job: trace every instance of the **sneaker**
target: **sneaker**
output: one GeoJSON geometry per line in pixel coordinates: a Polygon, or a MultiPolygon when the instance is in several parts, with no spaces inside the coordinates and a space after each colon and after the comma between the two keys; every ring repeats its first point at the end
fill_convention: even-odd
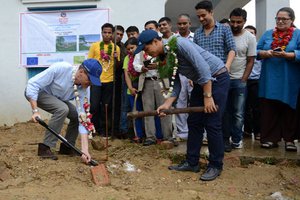
{"type": "Polygon", "coordinates": [[[233,149],[239,149],[243,148],[243,141],[241,141],[237,143],[232,143],[231,145],[233,149]]]}
{"type": "Polygon", "coordinates": [[[187,140],[188,138],[188,133],[178,133],[177,136],[179,138],[182,140],[187,140]]]}
{"type": "Polygon", "coordinates": [[[204,145],[208,145],[207,133],[206,130],[204,130],[202,144],[204,145]]]}

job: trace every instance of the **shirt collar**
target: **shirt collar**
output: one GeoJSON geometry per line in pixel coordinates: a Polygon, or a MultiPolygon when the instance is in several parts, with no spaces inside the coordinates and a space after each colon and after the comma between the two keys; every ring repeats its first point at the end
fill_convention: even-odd
{"type": "MultiPolygon", "coordinates": [[[[220,26],[221,24],[217,21],[215,21],[215,23],[214,27],[216,28],[220,26]]],[[[202,32],[204,32],[204,29],[202,25],[201,33],[202,32]]]]}

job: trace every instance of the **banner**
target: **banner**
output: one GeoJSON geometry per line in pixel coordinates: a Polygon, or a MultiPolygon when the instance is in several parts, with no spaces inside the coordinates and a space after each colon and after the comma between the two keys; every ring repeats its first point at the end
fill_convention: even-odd
{"type": "Polygon", "coordinates": [[[94,42],[101,40],[101,26],[109,21],[109,9],[85,9],[83,10],[72,10],[49,12],[32,12],[20,13],[20,66],[25,67],[47,67],[53,63],[62,61],[66,61],[72,64],[80,64],[87,56],[90,45],[94,42]]]}

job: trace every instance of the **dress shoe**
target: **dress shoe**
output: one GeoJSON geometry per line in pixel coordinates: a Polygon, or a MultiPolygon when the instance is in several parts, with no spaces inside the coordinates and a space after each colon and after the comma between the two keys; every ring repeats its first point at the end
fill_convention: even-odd
{"type": "Polygon", "coordinates": [[[40,156],[42,158],[56,160],[58,159],[58,157],[54,155],[49,146],[46,145],[42,143],[39,143],[38,146],[38,156],[40,156]]]}
{"type": "Polygon", "coordinates": [[[77,152],[63,143],[61,143],[60,148],[58,153],[64,155],[75,156],[79,155],[77,152]]]}
{"type": "Polygon", "coordinates": [[[157,143],[153,140],[145,140],[143,144],[143,146],[147,146],[154,145],[157,143]]]}
{"type": "Polygon", "coordinates": [[[202,173],[202,177],[201,175],[200,180],[205,181],[211,181],[218,177],[221,173],[222,170],[221,169],[213,168],[209,167],[211,168],[207,168],[207,169],[203,175],[202,173]]]}
{"type": "Polygon", "coordinates": [[[200,167],[199,164],[194,166],[191,166],[187,161],[183,161],[182,163],[181,161],[181,164],[173,166],[169,166],[168,168],[169,170],[184,171],[189,171],[194,172],[196,173],[200,171],[200,167]]]}

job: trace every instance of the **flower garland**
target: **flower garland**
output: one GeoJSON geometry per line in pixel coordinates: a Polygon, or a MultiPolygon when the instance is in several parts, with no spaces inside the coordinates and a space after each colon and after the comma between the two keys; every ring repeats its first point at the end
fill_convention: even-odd
{"type": "Polygon", "coordinates": [[[164,98],[169,98],[171,95],[173,91],[173,89],[174,83],[178,68],[177,49],[177,39],[178,38],[174,37],[165,45],[165,50],[167,51],[166,56],[164,59],[160,58],[158,60],[158,72],[160,76],[160,78],[167,78],[171,77],[170,87],[169,88],[167,92],[166,94],[165,92],[166,90],[161,80],[160,85],[163,90],[163,94],[164,98]]]}
{"type": "Polygon", "coordinates": [[[78,87],[75,83],[75,76],[78,69],[78,67],[73,70],[72,78],[73,82],[73,87],[75,98],[77,108],[79,115],[79,122],[85,127],[88,132],[88,136],[90,140],[91,139],[93,138],[92,133],[96,133],[95,128],[92,122],[91,123],[92,114],[88,111],[90,111],[90,104],[88,103],[88,99],[85,95],[84,99],[83,106],[85,112],[82,112],[81,109],[80,100],[79,96],[78,87]]]}
{"type": "Polygon", "coordinates": [[[102,40],[100,43],[100,57],[102,61],[101,64],[103,68],[103,71],[107,72],[110,66],[110,62],[112,54],[113,47],[111,42],[110,44],[109,42],[107,53],[105,53],[104,47],[104,43],[102,40]],[[105,66],[104,64],[106,61],[107,65],[105,66]]]}
{"type": "Polygon", "coordinates": [[[276,27],[272,34],[273,40],[272,45],[271,43],[271,48],[274,49],[278,47],[281,47],[282,50],[285,50],[287,46],[293,35],[294,29],[294,27],[289,27],[287,31],[281,31],[276,27]]]}
{"type": "Polygon", "coordinates": [[[133,79],[137,78],[140,74],[139,72],[135,71],[133,64],[134,58],[134,56],[130,54],[128,54],[129,59],[128,66],[128,71],[132,79],[133,79]]]}

